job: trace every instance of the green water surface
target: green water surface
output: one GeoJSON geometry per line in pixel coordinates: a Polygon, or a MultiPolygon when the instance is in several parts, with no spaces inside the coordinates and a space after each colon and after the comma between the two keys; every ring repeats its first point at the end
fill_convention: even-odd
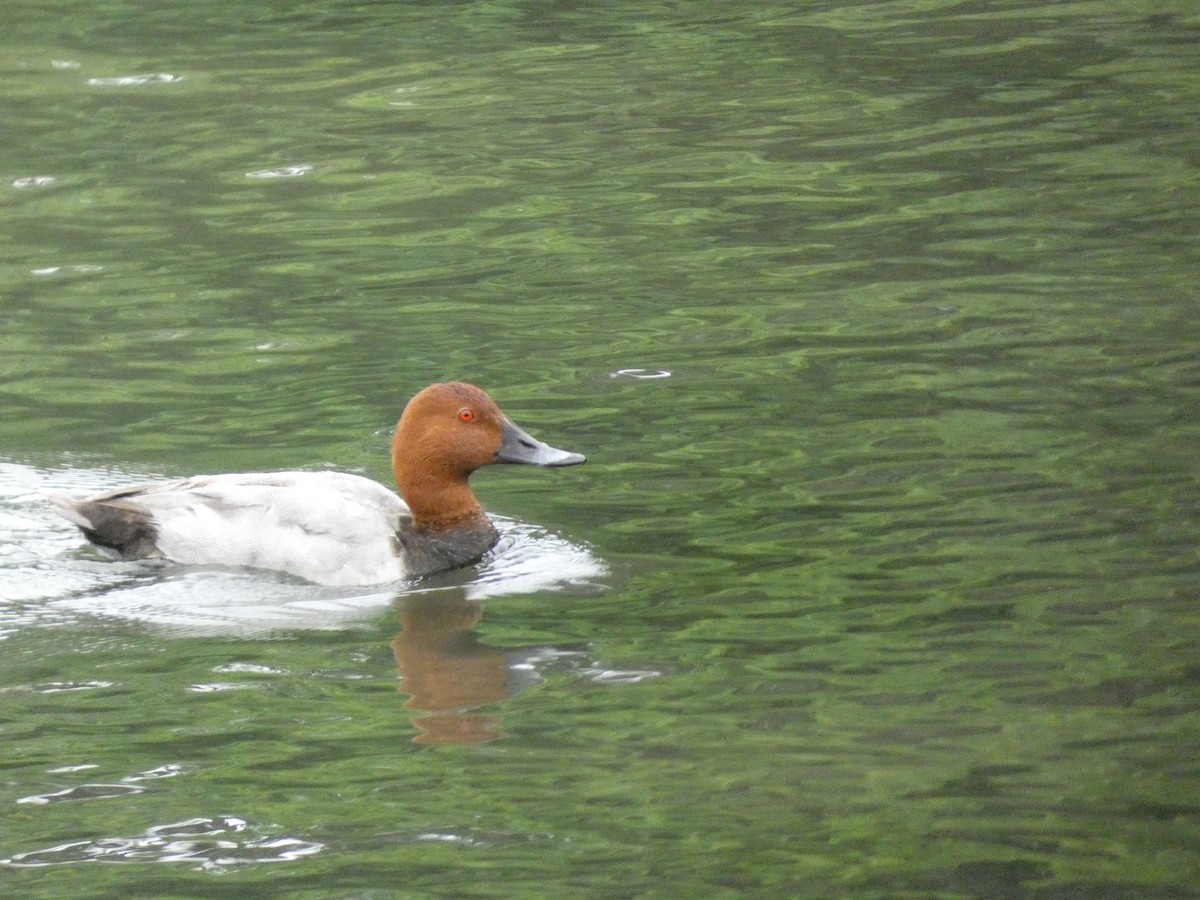
{"type": "Polygon", "coordinates": [[[1200,14],[1191,2],[575,3],[12,2],[0,38],[0,737],[0,894],[25,897],[570,898],[1185,898],[1200,884],[1200,239],[1200,14]],[[530,433],[590,457],[578,470],[481,472],[472,483],[507,535],[495,560],[431,582],[338,593],[255,573],[142,568],[102,560],[45,507],[38,490],[87,490],[194,472],[334,467],[389,481],[389,432],[405,400],[429,381],[478,382],[530,433]]]}

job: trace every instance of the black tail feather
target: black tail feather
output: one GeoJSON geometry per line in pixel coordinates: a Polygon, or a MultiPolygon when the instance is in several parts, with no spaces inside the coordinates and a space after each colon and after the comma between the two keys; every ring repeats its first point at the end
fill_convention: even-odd
{"type": "Polygon", "coordinates": [[[117,552],[124,559],[136,559],[162,556],[157,544],[158,534],[150,513],[146,510],[118,499],[105,499],[52,497],[51,499],[64,515],[77,525],[91,543],[117,552]]]}

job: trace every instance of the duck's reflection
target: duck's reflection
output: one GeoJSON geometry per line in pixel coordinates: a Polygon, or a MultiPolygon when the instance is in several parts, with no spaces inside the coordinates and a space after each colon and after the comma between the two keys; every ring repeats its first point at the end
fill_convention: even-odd
{"type": "Polygon", "coordinates": [[[503,737],[500,714],[471,711],[507,698],[542,680],[535,667],[539,657],[556,658],[571,651],[532,649],[505,650],[485,644],[472,628],[483,616],[480,601],[468,599],[460,589],[446,589],[402,597],[397,604],[402,630],[391,643],[401,682],[398,690],[409,697],[405,707],[425,713],[413,719],[418,732],[413,742],[425,744],[482,743],[503,737]]]}

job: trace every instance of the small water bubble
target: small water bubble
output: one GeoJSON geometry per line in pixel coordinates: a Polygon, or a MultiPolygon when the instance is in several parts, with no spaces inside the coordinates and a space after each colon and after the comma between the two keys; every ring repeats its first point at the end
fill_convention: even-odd
{"type": "Polygon", "coordinates": [[[581,670],[583,674],[592,682],[600,684],[635,684],[655,678],[660,677],[661,673],[653,670],[611,670],[595,668],[581,670]]]}
{"type": "Polygon", "coordinates": [[[131,776],[127,776],[121,779],[122,783],[132,783],[147,780],[172,777],[182,774],[184,770],[182,766],[175,764],[166,764],[131,776]]]}
{"type": "Polygon", "coordinates": [[[214,818],[206,817],[196,817],[179,822],[150,827],[146,833],[154,837],[166,836],[170,837],[214,835],[227,831],[238,832],[244,831],[248,824],[245,820],[232,816],[219,816],[214,818]]]}
{"type": "Polygon", "coordinates": [[[172,83],[182,81],[182,76],[175,75],[168,73],[151,73],[126,76],[91,78],[86,82],[91,86],[106,87],[116,87],[139,86],[151,84],[172,83]]]}
{"type": "Polygon", "coordinates": [[[651,379],[659,379],[671,377],[672,373],[669,370],[661,369],[625,368],[614,371],[608,375],[612,378],[625,377],[642,380],[651,379]]]}
{"type": "Polygon", "coordinates": [[[268,179],[298,177],[307,174],[313,170],[315,166],[309,165],[295,165],[263,170],[258,170],[245,173],[246,177],[258,179],[268,179]]]}
{"type": "Polygon", "coordinates": [[[45,267],[31,270],[31,274],[42,277],[55,276],[62,276],[92,274],[103,271],[103,267],[98,265],[82,264],[77,265],[57,266],[45,267]]]}
{"type": "Polygon", "coordinates": [[[105,688],[113,686],[113,682],[103,681],[90,681],[88,682],[50,682],[35,686],[34,690],[39,693],[54,693],[69,692],[105,688]]]}
{"type": "Polygon", "coordinates": [[[192,693],[213,693],[252,689],[258,689],[260,685],[252,683],[218,682],[214,683],[199,683],[190,685],[186,690],[192,693]]]}
{"type": "Polygon", "coordinates": [[[265,665],[248,663],[230,663],[213,667],[212,672],[226,674],[236,673],[243,674],[255,674],[278,675],[286,674],[286,670],[279,668],[265,665]]]}
{"type": "Polygon", "coordinates": [[[51,186],[57,183],[57,179],[52,176],[31,176],[14,179],[12,186],[16,188],[29,188],[46,187],[51,186]]]}
{"type": "Polygon", "coordinates": [[[484,843],[468,835],[440,832],[426,832],[415,836],[413,841],[421,843],[438,843],[469,847],[479,846],[484,843]]]}

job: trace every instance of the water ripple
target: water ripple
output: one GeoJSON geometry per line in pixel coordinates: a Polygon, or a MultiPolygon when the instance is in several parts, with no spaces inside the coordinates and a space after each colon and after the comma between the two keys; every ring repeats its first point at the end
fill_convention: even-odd
{"type": "Polygon", "coordinates": [[[199,817],[147,829],[142,836],[132,838],[120,837],[100,838],[70,842],[14,855],[0,861],[2,865],[29,868],[92,862],[121,863],[151,863],[176,862],[199,863],[198,868],[212,870],[239,865],[290,861],[317,854],[325,848],[323,844],[286,836],[234,837],[252,830],[245,820],[228,815],[213,818],[199,817]]]}
{"type": "Polygon", "coordinates": [[[43,805],[61,802],[69,802],[100,799],[107,799],[144,792],[144,788],[134,786],[126,784],[85,784],[51,793],[36,795],[20,798],[16,802],[24,804],[43,805]]]}

